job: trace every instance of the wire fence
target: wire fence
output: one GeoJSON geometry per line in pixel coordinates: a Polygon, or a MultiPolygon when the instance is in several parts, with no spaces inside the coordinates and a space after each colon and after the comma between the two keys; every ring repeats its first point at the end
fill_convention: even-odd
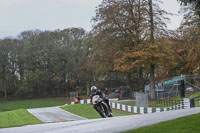
{"type": "Polygon", "coordinates": [[[143,92],[136,92],[136,106],[139,107],[148,107],[148,94],[143,92]]]}
{"type": "MultiPolygon", "coordinates": [[[[185,87],[184,89],[185,93],[194,93],[200,91],[200,75],[180,75],[182,76],[178,76],[171,78],[170,78],[156,82],[155,87],[155,95],[157,100],[163,99],[165,98],[169,98],[175,96],[179,96],[181,92],[181,87],[180,83],[183,79],[185,82],[185,87]]],[[[149,85],[146,85],[145,88],[145,92],[149,94],[150,96],[150,89],[149,85]]]]}

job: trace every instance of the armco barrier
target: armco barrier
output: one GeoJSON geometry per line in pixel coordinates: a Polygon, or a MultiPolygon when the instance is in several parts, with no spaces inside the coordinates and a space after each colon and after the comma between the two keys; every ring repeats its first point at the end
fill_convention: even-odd
{"type": "MultiPolygon", "coordinates": [[[[127,105],[119,104],[121,103],[110,102],[110,106],[115,109],[119,109],[125,111],[134,113],[138,113],[142,114],[151,113],[160,112],[174,110],[187,108],[189,107],[188,103],[189,104],[188,102],[189,100],[185,98],[186,99],[183,99],[181,104],[176,105],[169,107],[165,108],[161,108],[147,107],[140,107],[127,105]]],[[[85,100],[80,100],[79,103],[82,104],[90,104],[90,99],[83,99],[85,100]]],[[[74,104],[72,101],[70,104],[74,104]]]]}

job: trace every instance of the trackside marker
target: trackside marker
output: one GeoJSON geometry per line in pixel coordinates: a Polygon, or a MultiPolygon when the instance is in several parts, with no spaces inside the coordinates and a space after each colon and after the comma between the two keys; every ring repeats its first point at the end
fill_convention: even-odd
{"type": "Polygon", "coordinates": [[[59,122],[62,122],[62,118],[61,119],[60,117],[59,122]]]}

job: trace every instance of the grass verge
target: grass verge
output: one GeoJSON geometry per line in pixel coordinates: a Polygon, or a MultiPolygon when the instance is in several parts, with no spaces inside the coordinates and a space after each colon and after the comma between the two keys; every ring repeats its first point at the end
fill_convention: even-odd
{"type": "Polygon", "coordinates": [[[0,112],[3,111],[7,111],[19,109],[25,109],[34,108],[47,107],[58,106],[63,105],[69,102],[69,99],[65,98],[46,98],[42,99],[36,99],[26,100],[10,101],[1,101],[0,104],[0,112]]]}
{"type": "Polygon", "coordinates": [[[30,114],[27,110],[23,109],[19,109],[17,110],[2,112],[0,112],[0,128],[3,128],[12,127],[26,125],[37,124],[41,124],[42,122],[35,117],[30,114]]]}
{"type": "Polygon", "coordinates": [[[131,130],[123,133],[199,133],[200,131],[200,122],[199,117],[200,119],[200,113],[198,114],[182,117],[177,119],[164,122],[150,126],[140,128],[133,130],[131,130]]]}
{"type": "MultiPolygon", "coordinates": [[[[95,109],[93,109],[93,106],[89,104],[78,104],[74,105],[70,105],[61,107],[63,109],[70,112],[83,117],[89,119],[101,118],[99,114],[97,113],[95,109]]],[[[115,109],[112,109],[113,113],[111,113],[115,116],[133,115],[133,113],[128,112],[115,109]]]]}

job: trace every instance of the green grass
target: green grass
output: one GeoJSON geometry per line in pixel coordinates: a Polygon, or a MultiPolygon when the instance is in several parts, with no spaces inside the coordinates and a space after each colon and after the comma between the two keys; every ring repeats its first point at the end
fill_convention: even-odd
{"type": "Polygon", "coordinates": [[[135,101],[132,101],[128,102],[120,102],[120,104],[122,104],[132,106],[136,106],[136,102],[135,101]]]}
{"type": "MultiPolygon", "coordinates": [[[[71,105],[60,107],[63,109],[72,113],[76,114],[85,118],[90,119],[101,118],[99,114],[97,113],[95,109],[93,109],[93,106],[89,104],[77,104],[75,105],[71,105]]],[[[116,116],[132,115],[134,114],[132,113],[131,113],[119,110],[113,109],[113,115],[116,116]]]]}
{"type": "Polygon", "coordinates": [[[47,107],[58,106],[63,105],[69,102],[69,99],[65,98],[47,98],[43,99],[38,99],[26,100],[10,101],[1,101],[0,104],[0,112],[3,111],[7,111],[19,109],[25,109],[34,108],[47,107]]]}
{"type": "Polygon", "coordinates": [[[197,93],[193,93],[189,95],[189,93],[187,96],[188,98],[192,98],[200,96],[200,92],[195,92],[197,93]]]}
{"type": "Polygon", "coordinates": [[[112,109],[113,114],[112,112],[113,116],[121,116],[130,115],[134,115],[134,113],[129,112],[116,109],[112,109]]]}
{"type": "Polygon", "coordinates": [[[200,114],[194,114],[196,115],[192,115],[183,117],[177,119],[164,122],[150,126],[139,128],[135,130],[131,130],[123,133],[199,133],[200,131],[200,114]]]}
{"type": "Polygon", "coordinates": [[[70,112],[83,117],[89,119],[97,118],[101,118],[98,113],[94,110],[92,106],[88,104],[74,104],[76,105],[71,105],[60,107],[63,109],[70,112]]]}
{"type": "Polygon", "coordinates": [[[19,109],[17,110],[2,112],[0,112],[0,128],[12,127],[17,126],[27,125],[36,124],[41,124],[42,122],[35,117],[30,114],[27,110],[23,109],[19,109]]]}

